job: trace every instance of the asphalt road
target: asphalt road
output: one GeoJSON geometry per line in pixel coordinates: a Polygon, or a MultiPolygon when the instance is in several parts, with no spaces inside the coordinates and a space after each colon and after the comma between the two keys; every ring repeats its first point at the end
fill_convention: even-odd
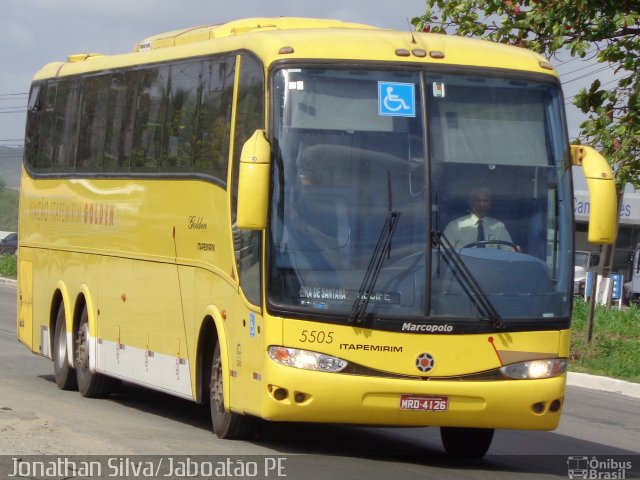
{"type": "MultiPolygon", "coordinates": [[[[438,430],[434,428],[399,429],[320,425],[264,425],[256,439],[250,442],[220,440],[212,434],[207,409],[190,402],[127,384],[109,399],[84,399],[76,392],[64,392],[56,389],[51,361],[32,354],[17,342],[15,331],[15,286],[0,284],[0,477],[13,473],[18,457],[28,462],[32,455],[86,456],[97,455],[120,458],[121,466],[125,455],[153,455],[152,462],[166,460],[163,456],[176,455],[237,462],[255,461],[258,466],[257,477],[246,471],[226,472],[228,477],[276,478],[276,470],[263,471],[264,462],[273,467],[278,457],[282,463],[280,473],[291,479],[460,479],[499,479],[568,478],[568,468],[596,459],[598,478],[640,478],[640,400],[609,393],[569,387],[561,427],[554,432],[497,431],[489,454],[483,459],[473,461],[447,458],[443,453],[438,430]],[[625,477],[610,477],[614,469],[625,477]]],[[[51,478],[27,470],[29,478],[51,478]]],[[[183,478],[179,471],[173,478],[183,478]]]]}

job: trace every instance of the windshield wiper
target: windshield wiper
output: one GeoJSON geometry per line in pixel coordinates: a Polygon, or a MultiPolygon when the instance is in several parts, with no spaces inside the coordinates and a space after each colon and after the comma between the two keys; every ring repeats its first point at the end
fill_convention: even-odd
{"type": "Polygon", "coordinates": [[[487,321],[497,328],[502,327],[502,321],[499,314],[483,290],[458,253],[443,233],[436,230],[431,232],[431,238],[432,246],[440,248],[446,262],[452,270],[455,277],[458,281],[463,290],[476,306],[482,317],[481,321],[487,321]]]}
{"type": "Polygon", "coordinates": [[[364,316],[384,261],[384,257],[390,250],[391,241],[395,231],[401,212],[389,211],[384,225],[380,234],[376,245],[355,300],[348,320],[350,324],[360,324],[364,322],[364,316]]]}
{"type": "Polygon", "coordinates": [[[391,241],[398,223],[400,215],[399,211],[393,211],[393,204],[391,180],[391,173],[387,170],[387,216],[363,279],[352,308],[348,322],[351,324],[360,324],[364,323],[364,318],[367,308],[384,261],[385,253],[390,259],[391,253],[391,241]]]}

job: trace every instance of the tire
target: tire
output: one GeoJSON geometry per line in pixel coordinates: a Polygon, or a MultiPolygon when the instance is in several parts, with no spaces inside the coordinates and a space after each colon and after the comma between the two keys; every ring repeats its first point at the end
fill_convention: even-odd
{"type": "Polygon", "coordinates": [[[455,456],[479,458],[485,455],[491,445],[494,433],[494,429],[473,428],[445,427],[441,427],[440,430],[442,442],[445,450],[449,455],[455,456]]]}
{"type": "Polygon", "coordinates": [[[221,439],[250,439],[255,435],[256,425],[256,418],[225,411],[224,398],[224,388],[222,364],[219,343],[216,342],[211,365],[211,380],[209,385],[210,409],[213,428],[214,433],[221,439]]]}
{"type": "Polygon", "coordinates": [[[76,368],[76,372],[78,388],[83,397],[93,398],[104,397],[110,395],[116,384],[115,380],[98,373],[91,372],[89,366],[89,334],[88,315],[86,305],[83,310],[76,336],[76,344],[74,361],[76,368]]]}
{"type": "Polygon", "coordinates": [[[76,373],[75,369],[71,367],[67,359],[67,342],[66,325],[64,305],[61,303],[58,309],[54,334],[52,356],[54,367],[54,374],[56,383],[59,389],[64,390],[77,390],[78,388],[76,373]]]}

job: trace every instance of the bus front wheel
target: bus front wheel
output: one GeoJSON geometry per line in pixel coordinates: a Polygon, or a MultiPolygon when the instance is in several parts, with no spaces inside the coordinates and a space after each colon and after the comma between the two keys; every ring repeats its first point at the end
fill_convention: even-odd
{"type": "Polygon", "coordinates": [[[442,442],[445,450],[449,455],[455,456],[479,458],[485,455],[491,445],[494,433],[494,429],[475,428],[441,427],[440,430],[442,442]]]}
{"type": "Polygon", "coordinates": [[[74,362],[76,367],[76,371],[78,388],[82,396],[87,397],[104,397],[109,395],[113,390],[117,381],[96,372],[91,372],[89,365],[90,352],[89,345],[90,338],[89,334],[88,313],[85,305],[82,313],[76,337],[76,345],[74,362]]]}
{"type": "Polygon", "coordinates": [[[61,303],[58,309],[54,334],[53,350],[52,353],[54,368],[54,375],[56,383],[59,389],[64,390],[75,390],[78,388],[77,383],[76,372],[74,368],[69,365],[67,353],[67,342],[66,323],[64,305],[61,303]]]}
{"type": "Polygon", "coordinates": [[[209,389],[210,395],[210,410],[214,433],[221,439],[248,439],[253,437],[255,433],[255,419],[249,416],[237,414],[226,410],[224,402],[224,391],[223,372],[219,342],[216,342],[215,349],[212,358],[211,377],[209,389]]]}

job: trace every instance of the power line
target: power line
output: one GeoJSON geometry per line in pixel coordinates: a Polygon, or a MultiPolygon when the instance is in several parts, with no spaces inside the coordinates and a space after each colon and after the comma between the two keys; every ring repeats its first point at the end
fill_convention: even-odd
{"type": "Polygon", "coordinates": [[[568,80],[562,81],[563,86],[564,85],[568,83],[571,83],[575,81],[581,80],[585,78],[604,71],[610,70],[611,66],[602,66],[604,67],[596,68],[597,69],[591,71],[572,78],[568,80]]]}
{"type": "Polygon", "coordinates": [[[610,70],[610,66],[606,66],[601,68],[600,68],[574,78],[564,81],[560,82],[564,85],[565,85],[572,82],[584,79],[586,77],[591,76],[595,74],[609,70],[610,70]]]}
{"type": "Polygon", "coordinates": [[[595,67],[598,65],[590,64],[581,68],[575,69],[565,73],[560,73],[560,76],[570,74],[576,73],[580,71],[595,67]]]}
{"type": "Polygon", "coordinates": [[[594,56],[590,58],[588,59],[578,58],[574,58],[566,62],[554,64],[554,68],[558,71],[560,75],[567,73],[571,73],[571,71],[561,72],[564,68],[566,66],[570,63],[575,60],[581,60],[583,64],[587,64],[585,67],[581,67],[573,71],[578,71],[587,68],[601,62],[593,61],[594,56]]]}
{"type": "Polygon", "coordinates": [[[28,93],[0,93],[0,101],[7,101],[20,102],[20,105],[14,105],[4,106],[0,107],[0,114],[8,114],[23,113],[27,111],[26,98],[22,98],[28,95],[28,93]]]}

